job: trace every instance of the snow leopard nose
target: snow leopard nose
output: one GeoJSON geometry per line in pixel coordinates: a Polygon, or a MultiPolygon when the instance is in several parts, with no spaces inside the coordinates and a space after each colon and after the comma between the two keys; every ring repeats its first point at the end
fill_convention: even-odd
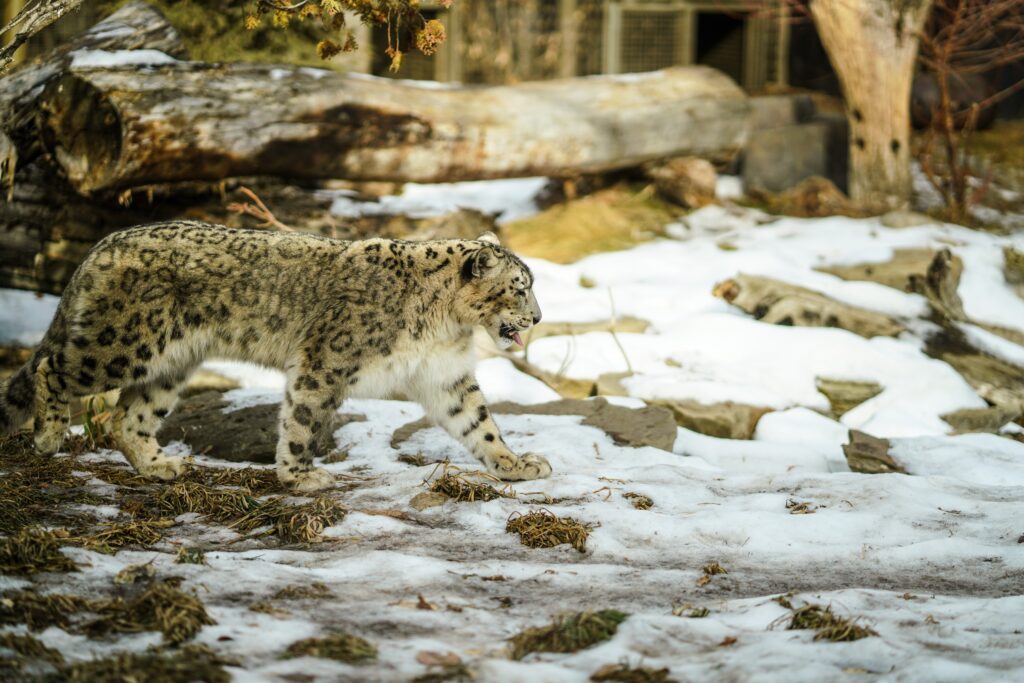
{"type": "Polygon", "coordinates": [[[539,312],[533,315],[533,323],[534,325],[538,324],[541,320],[541,313],[539,312]]]}

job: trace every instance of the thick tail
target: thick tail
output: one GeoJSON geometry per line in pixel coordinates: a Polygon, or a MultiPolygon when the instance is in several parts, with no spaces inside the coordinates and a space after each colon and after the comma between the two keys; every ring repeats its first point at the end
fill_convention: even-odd
{"type": "Polygon", "coordinates": [[[8,379],[0,382],[0,435],[7,435],[21,428],[32,414],[35,392],[34,374],[32,368],[33,362],[29,361],[12,376],[8,379]]]}

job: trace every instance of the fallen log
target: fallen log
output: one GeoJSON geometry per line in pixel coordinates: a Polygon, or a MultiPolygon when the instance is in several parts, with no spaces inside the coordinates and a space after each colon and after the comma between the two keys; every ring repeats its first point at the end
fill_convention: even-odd
{"type": "Polygon", "coordinates": [[[897,336],[906,329],[903,325],[889,316],[836,301],[816,291],[769,278],[740,273],[736,277],[717,284],[712,293],[765,323],[795,326],[842,328],[866,338],[878,336],[897,336]]]}
{"type": "MultiPolygon", "coordinates": [[[[81,54],[85,51],[104,51],[133,50],[143,47],[164,52],[172,56],[185,56],[185,49],[175,29],[159,12],[143,2],[137,0],[126,4],[104,20],[36,59],[19,67],[0,80],[0,127],[19,145],[31,145],[35,139],[34,129],[38,99],[47,84],[70,67],[76,54],[81,54]]],[[[27,160],[25,150],[21,149],[23,161],[27,160]]]]}
{"type": "Polygon", "coordinates": [[[179,62],[146,68],[128,67],[73,68],[47,87],[41,99],[41,137],[75,189],[84,194],[180,180],[212,180],[239,175],[428,182],[540,175],[560,177],[636,166],[653,159],[686,155],[705,156],[736,151],[746,136],[749,102],[739,87],[725,75],[707,67],[678,67],[643,75],[594,77],[490,87],[440,87],[351,74],[246,64],[224,65],[179,62]]]}
{"type": "Polygon", "coordinates": [[[24,64],[0,80],[0,287],[15,287],[59,294],[77,265],[93,243],[115,229],[154,219],[152,211],[126,209],[113,197],[89,200],[81,196],[58,174],[42,151],[36,126],[39,97],[49,83],[68,69],[76,56],[87,52],[129,50],[144,46],[174,55],[184,55],[184,49],[175,30],[161,14],[142,2],[130,2],[106,19],[30,63],[24,64]]]}

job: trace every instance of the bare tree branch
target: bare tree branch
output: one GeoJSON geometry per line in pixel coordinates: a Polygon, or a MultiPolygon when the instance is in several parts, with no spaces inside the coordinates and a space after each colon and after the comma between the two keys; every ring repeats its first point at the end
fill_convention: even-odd
{"type": "Polygon", "coordinates": [[[20,46],[33,36],[71,11],[78,8],[84,0],[35,0],[29,4],[10,22],[0,30],[0,36],[16,29],[18,30],[9,44],[0,48],[0,74],[5,73],[13,62],[15,53],[20,46]]]}

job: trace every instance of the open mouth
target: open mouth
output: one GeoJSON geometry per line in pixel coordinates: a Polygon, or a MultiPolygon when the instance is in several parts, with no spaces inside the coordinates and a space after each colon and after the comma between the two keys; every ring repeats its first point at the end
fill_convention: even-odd
{"type": "Polygon", "coordinates": [[[512,343],[518,344],[520,347],[524,346],[518,330],[517,328],[506,323],[501,323],[499,330],[499,336],[503,339],[512,343]]]}

